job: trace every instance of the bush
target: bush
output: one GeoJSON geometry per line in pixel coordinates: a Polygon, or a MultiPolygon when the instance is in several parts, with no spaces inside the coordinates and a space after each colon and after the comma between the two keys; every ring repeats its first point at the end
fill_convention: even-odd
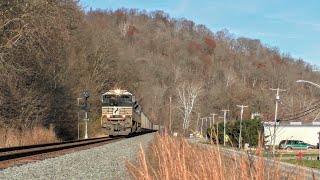
{"type": "MultiPolygon", "coordinates": [[[[242,145],[245,143],[249,143],[250,146],[257,146],[258,144],[259,133],[262,131],[262,124],[260,120],[256,119],[252,120],[246,120],[242,122],[242,145]]],[[[226,144],[233,146],[238,145],[239,143],[240,125],[239,121],[229,121],[231,122],[226,123],[226,134],[228,137],[226,141],[226,144]]],[[[218,142],[223,145],[224,123],[222,122],[217,125],[214,125],[212,130],[213,134],[213,142],[216,142],[216,137],[218,137],[218,142]]],[[[210,137],[210,136],[211,128],[207,129],[207,136],[210,137]]]]}

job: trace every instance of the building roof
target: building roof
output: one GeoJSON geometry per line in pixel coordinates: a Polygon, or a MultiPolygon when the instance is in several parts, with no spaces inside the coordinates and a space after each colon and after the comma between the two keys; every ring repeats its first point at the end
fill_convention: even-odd
{"type": "MultiPolygon", "coordinates": [[[[297,126],[295,127],[299,126],[297,127],[301,126],[306,127],[306,126],[315,127],[320,127],[320,122],[316,121],[314,122],[277,122],[276,125],[279,126],[297,126]]],[[[275,124],[275,122],[269,121],[267,122],[263,122],[263,126],[274,126],[275,124]]]]}

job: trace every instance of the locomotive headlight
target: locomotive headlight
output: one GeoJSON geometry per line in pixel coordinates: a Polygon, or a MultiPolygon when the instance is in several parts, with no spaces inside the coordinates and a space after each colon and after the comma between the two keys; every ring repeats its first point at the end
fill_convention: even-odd
{"type": "Polygon", "coordinates": [[[116,94],[120,94],[121,90],[120,89],[116,89],[115,92],[116,94]]]}
{"type": "Polygon", "coordinates": [[[108,114],[107,117],[108,118],[110,118],[112,116],[108,114]]]}
{"type": "Polygon", "coordinates": [[[127,115],[122,115],[123,118],[127,117],[125,116],[127,115]]]}

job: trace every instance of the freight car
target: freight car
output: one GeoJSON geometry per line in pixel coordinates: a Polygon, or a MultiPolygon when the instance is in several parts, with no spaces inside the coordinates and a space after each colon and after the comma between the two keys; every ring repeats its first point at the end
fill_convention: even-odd
{"type": "Polygon", "coordinates": [[[127,135],[131,133],[139,132],[145,129],[153,129],[153,124],[149,120],[142,110],[142,108],[137,102],[132,94],[126,90],[110,90],[103,94],[101,98],[102,104],[101,127],[103,129],[104,133],[110,136],[121,135],[127,135]]]}

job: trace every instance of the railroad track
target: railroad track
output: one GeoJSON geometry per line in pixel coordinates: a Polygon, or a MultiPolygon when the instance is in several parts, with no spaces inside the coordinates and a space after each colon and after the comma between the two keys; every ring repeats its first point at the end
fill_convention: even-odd
{"type": "Polygon", "coordinates": [[[17,164],[21,164],[21,162],[29,162],[33,160],[45,159],[45,158],[57,156],[59,155],[81,150],[86,149],[100,145],[111,143],[136,136],[137,136],[155,131],[146,131],[144,132],[138,133],[126,136],[119,136],[111,138],[109,137],[104,137],[87,139],[79,140],[67,141],[52,143],[32,145],[12,147],[6,148],[0,148],[0,169],[6,168],[17,164]],[[62,151],[65,153],[58,153],[62,151]]]}
{"type": "Polygon", "coordinates": [[[36,145],[22,146],[16,147],[4,148],[0,149],[0,162],[3,161],[13,159],[40,154],[52,152],[62,150],[78,147],[83,146],[109,141],[114,141],[119,139],[121,138],[115,138],[103,137],[101,138],[97,138],[89,139],[74,141],[69,141],[56,143],[42,144],[36,145]]]}

